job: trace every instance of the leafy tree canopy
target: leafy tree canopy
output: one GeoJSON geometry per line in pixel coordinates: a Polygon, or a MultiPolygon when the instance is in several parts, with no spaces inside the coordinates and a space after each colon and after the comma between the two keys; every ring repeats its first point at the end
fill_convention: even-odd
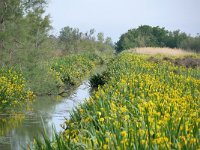
{"type": "Polygon", "coordinates": [[[50,28],[50,23],[49,16],[44,16],[45,8],[47,4],[47,0],[1,0],[0,3],[0,48],[6,48],[8,44],[9,45],[14,45],[12,41],[16,41],[19,43],[24,43],[28,41],[33,42],[35,47],[38,47],[43,40],[45,35],[46,35],[50,28]],[[31,41],[29,40],[32,39],[31,41]]]}
{"type": "Polygon", "coordinates": [[[180,30],[173,31],[169,31],[164,28],[158,27],[160,26],[152,27],[147,25],[143,25],[141,26],[140,26],[136,29],[132,29],[125,33],[121,35],[120,39],[119,40],[116,44],[116,48],[117,52],[120,52],[126,49],[138,47],[164,47],[177,48],[181,48],[190,49],[198,51],[200,50],[200,47],[195,46],[198,45],[197,42],[200,46],[200,38],[198,37],[193,38],[193,37],[190,36],[183,32],[180,32],[180,30]],[[190,45],[186,47],[186,43],[190,43],[190,45]],[[192,49],[195,47],[197,49],[192,49]]]}

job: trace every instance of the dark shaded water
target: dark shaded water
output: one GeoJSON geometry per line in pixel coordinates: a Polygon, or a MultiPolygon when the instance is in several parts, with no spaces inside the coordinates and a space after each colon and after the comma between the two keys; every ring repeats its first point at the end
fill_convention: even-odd
{"type": "MultiPolygon", "coordinates": [[[[84,99],[89,98],[90,94],[90,87],[88,81],[85,81],[68,97],[62,100],[55,100],[58,98],[54,97],[42,97],[38,98],[33,105],[33,110],[31,111],[26,112],[25,115],[21,115],[20,117],[11,116],[7,116],[6,119],[11,120],[9,124],[4,123],[0,122],[0,126],[2,136],[0,134],[0,150],[20,150],[24,147],[26,150],[29,142],[34,140],[33,139],[34,137],[41,136],[41,132],[45,129],[50,138],[51,136],[53,131],[52,130],[53,125],[57,132],[59,132],[63,130],[61,126],[60,125],[64,123],[65,119],[70,117],[70,114],[71,110],[84,101],[84,99]]],[[[7,114],[0,114],[5,116],[7,114]]]]}

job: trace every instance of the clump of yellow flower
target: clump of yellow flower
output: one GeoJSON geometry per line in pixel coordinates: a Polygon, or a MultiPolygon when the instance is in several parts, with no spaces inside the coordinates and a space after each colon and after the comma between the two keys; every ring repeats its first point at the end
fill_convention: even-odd
{"type": "Polygon", "coordinates": [[[148,56],[127,53],[123,53],[110,63],[107,69],[108,81],[103,87],[99,87],[97,92],[95,92],[93,96],[77,109],[85,111],[75,111],[68,123],[64,134],[66,141],[70,142],[72,137],[76,139],[77,142],[71,142],[72,146],[78,143],[83,143],[87,149],[199,149],[200,147],[199,130],[200,116],[200,69],[194,69],[175,66],[169,63],[164,62],[159,64],[155,63],[151,63],[147,61],[148,56]],[[71,132],[78,129],[79,133],[74,134],[71,132]]]}
{"type": "Polygon", "coordinates": [[[31,90],[26,90],[25,85],[25,80],[22,75],[23,74],[18,73],[12,69],[1,68],[0,71],[0,111],[3,112],[10,112],[10,113],[16,110],[20,109],[25,106],[26,107],[28,103],[30,103],[33,99],[34,97],[33,92],[29,91],[31,90]]]}

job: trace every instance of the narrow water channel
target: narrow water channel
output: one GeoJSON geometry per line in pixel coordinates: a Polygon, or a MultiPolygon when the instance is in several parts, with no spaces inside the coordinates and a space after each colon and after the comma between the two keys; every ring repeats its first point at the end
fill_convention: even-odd
{"type": "MultiPolygon", "coordinates": [[[[52,126],[53,128],[53,125],[57,132],[59,132],[63,130],[60,125],[64,122],[65,118],[69,118],[70,117],[70,113],[78,104],[83,103],[84,100],[90,96],[90,89],[89,82],[85,81],[68,97],[58,101],[55,97],[41,97],[37,100],[35,102],[33,105],[33,110],[31,111],[26,112],[25,119],[24,117],[20,123],[16,123],[14,122],[10,130],[7,131],[5,135],[1,136],[0,137],[0,150],[20,150],[24,148],[27,149],[27,144],[31,142],[31,140],[32,142],[34,137],[40,136],[44,128],[49,136],[50,138],[52,134],[52,126]]],[[[1,130],[6,130],[6,126],[4,129],[3,124],[0,124],[1,128],[1,130]]],[[[4,116],[7,114],[3,114],[4,116]]]]}

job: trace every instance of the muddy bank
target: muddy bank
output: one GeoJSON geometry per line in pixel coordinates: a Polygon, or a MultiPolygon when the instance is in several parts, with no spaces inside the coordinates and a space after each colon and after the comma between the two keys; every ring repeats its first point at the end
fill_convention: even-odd
{"type": "Polygon", "coordinates": [[[188,68],[190,67],[193,68],[199,68],[200,66],[200,59],[198,58],[193,58],[188,56],[188,57],[183,58],[181,59],[179,58],[175,59],[174,64],[178,66],[184,66],[188,68]]]}
{"type": "Polygon", "coordinates": [[[164,57],[161,59],[151,56],[152,57],[150,57],[147,59],[149,62],[160,63],[164,61],[170,62],[171,63],[177,66],[184,66],[188,68],[199,68],[200,66],[200,58],[195,58],[191,56],[187,56],[183,58],[179,58],[173,59],[169,57],[164,57]]]}

